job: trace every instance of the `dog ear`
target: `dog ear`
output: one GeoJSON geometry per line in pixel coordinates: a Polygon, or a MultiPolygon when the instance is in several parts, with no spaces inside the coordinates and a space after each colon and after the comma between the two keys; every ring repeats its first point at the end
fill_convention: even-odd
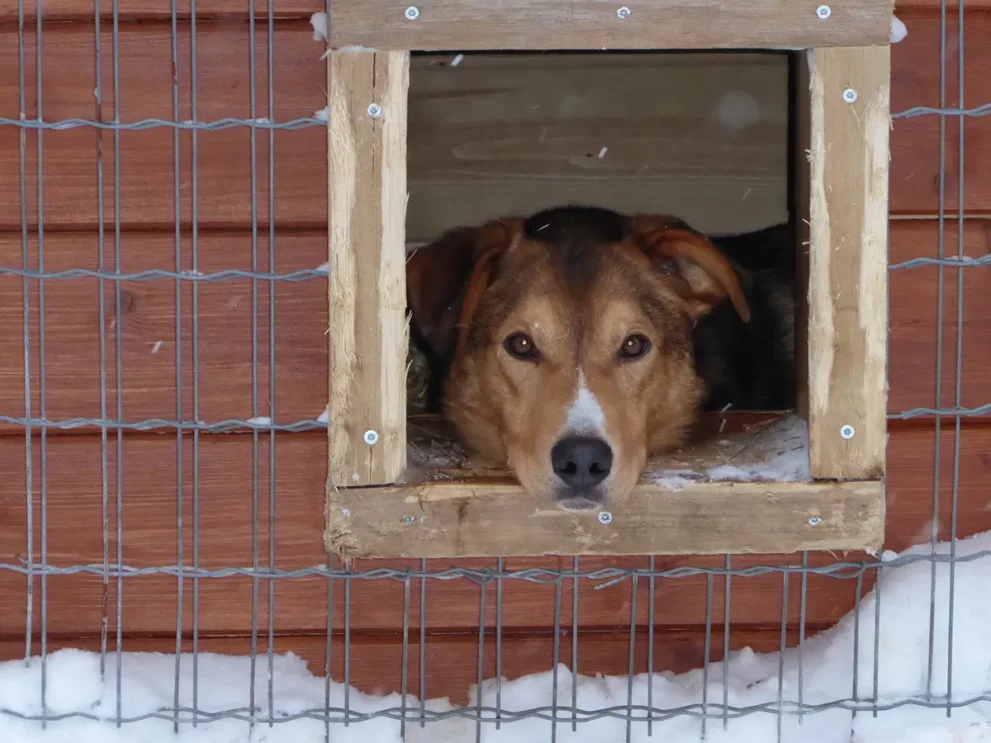
{"type": "Polygon", "coordinates": [[[649,216],[637,216],[630,219],[631,232],[658,271],[678,279],[676,285],[680,294],[685,301],[687,313],[693,320],[697,320],[723,301],[729,299],[737,313],[745,322],[749,322],[751,312],[738,275],[730,262],[715,245],[680,222],[663,217],[649,216]]]}
{"type": "Polygon", "coordinates": [[[455,228],[445,233],[434,242],[418,249],[409,257],[406,268],[407,298],[413,330],[435,360],[445,363],[452,359],[459,340],[465,333],[475,307],[495,276],[499,257],[517,240],[522,231],[522,220],[504,219],[489,222],[480,226],[455,228]]]}

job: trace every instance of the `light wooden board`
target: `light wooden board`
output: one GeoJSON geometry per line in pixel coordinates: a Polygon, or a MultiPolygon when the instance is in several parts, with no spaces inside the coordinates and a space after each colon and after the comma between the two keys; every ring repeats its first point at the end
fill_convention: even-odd
{"type": "Polygon", "coordinates": [[[409,80],[409,53],[347,50],[332,50],[328,56],[328,128],[330,312],[329,347],[329,482],[334,484],[371,485],[394,482],[405,467],[406,439],[406,368],[408,337],[405,314],[405,243],[407,99],[409,80]]]}
{"type": "Polygon", "coordinates": [[[710,483],[690,485],[673,492],[657,485],[641,484],[626,498],[609,506],[610,523],[602,524],[598,514],[575,515],[560,511],[552,503],[528,497],[517,484],[507,481],[435,482],[418,486],[339,490],[328,501],[327,549],[341,557],[435,557],[576,555],[698,554],[878,549],[883,539],[883,488],[879,481],[836,483],[710,483]]]}
{"type": "MultiPolygon", "coordinates": [[[[116,3],[121,20],[170,20],[171,12],[168,3],[150,3],[146,0],[99,0],[101,15],[110,20],[116,3]]],[[[267,18],[270,3],[276,19],[289,18],[308,18],[312,13],[326,11],[326,0],[255,0],[255,14],[260,19],[267,18]]],[[[94,14],[94,0],[48,0],[42,3],[44,21],[77,20],[91,21],[94,14]]],[[[246,0],[198,0],[196,4],[197,18],[243,19],[249,16],[246,0]]],[[[898,10],[929,11],[934,15],[938,14],[940,6],[938,0],[898,0],[898,10]]],[[[16,21],[18,14],[18,0],[0,0],[0,20],[16,21]]],[[[36,14],[36,3],[30,0],[22,1],[25,18],[30,22],[36,14]]],[[[968,12],[991,7],[989,0],[972,0],[966,4],[968,12]]],[[[177,3],[177,17],[186,19],[191,15],[189,2],[177,3]]],[[[951,4],[947,9],[950,13],[955,11],[956,6],[951,4]]]]}
{"type": "Polygon", "coordinates": [[[331,42],[334,47],[357,45],[418,50],[457,49],[569,49],[799,48],[888,43],[893,4],[890,0],[835,0],[829,3],[831,15],[823,20],[817,15],[818,1],[760,0],[732,4],[686,0],[660,3],[653,0],[634,0],[624,3],[601,0],[562,0],[539,2],[528,0],[423,0],[409,4],[383,0],[334,0],[331,42]],[[409,7],[417,9],[411,18],[409,7]]]}
{"type": "Polygon", "coordinates": [[[576,54],[563,53],[432,55],[412,59],[409,135],[410,202],[407,222],[410,239],[430,238],[449,226],[478,223],[510,214],[526,214],[563,203],[588,203],[629,212],[664,212],[681,216],[703,232],[723,233],[758,229],[787,219],[788,60],[785,54],[749,53],[701,54],[640,53],[576,54]]]}
{"type": "Polygon", "coordinates": [[[805,405],[810,427],[812,473],[815,478],[864,479],[879,478],[885,471],[887,380],[888,271],[887,266],[888,210],[890,49],[886,46],[863,48],[818,49],[807,53],[808,69],[800,74],[809,84],[800,86],[800,106],[808,106],[808,158],[798,177],[808,179],[807,326],[806,350],[807,398],[805,405]]]}
{"type": "Polygon", "coordinates": [[[507,470],[472,466],[459,446],[424,427],[411,430],[410,466],[400,486],[385,488],[328,488],[326,544],[328,551],[344,559],[360,557],[398,558],[581,555],[706,554],[878,549],[883,539],[883,486],[877,481],[836,484],[810,482],[808,463],[808,433],[804,423],[793,415],[751,424],[737,431],[705,435],[700,431],[689,445],[647,463],[632,494],[605,505],[606,518],[601,513],[571,514],[563,512],[550,500],[527,495],[507,470]]]}

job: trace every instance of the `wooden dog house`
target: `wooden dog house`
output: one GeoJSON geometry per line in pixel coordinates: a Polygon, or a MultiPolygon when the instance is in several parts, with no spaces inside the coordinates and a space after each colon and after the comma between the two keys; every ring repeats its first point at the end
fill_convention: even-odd
{"type": "MultiPolygon", "coordinates": [[[[766,0],[732,6],[647,0],[625,4],[588,0],[534,3],[526,0],[424,0],[412,6],[383,0],[337,0],[332,2],[328,59],[329,258],[330,272],[329,462],[326,549],[342,557],[438,557],[611,554],[683,554],[878,549],[883,539],[887,385],[886,376],[890,30],[893,6],[890,0],[845,0],[828,4],[766,0]],[[727,49],[798,49],[795,160],[801,234],[800,286],[808,289],[798,312],[799,414],[805,425],[809,478],[797,481],[692,480],[673,489],[663,478],[643,481],[628,499],[611,505],[609,512],[575,516],[529,499],[507,474],[453,467],[429,473],[410,466],[405,383],[408,341],[405,314],[407,99],[411,50],[474,50],[727,49]]],[[[676,455],[671,466],[699,470],[718,461],[718,454],[703,447],[676,455]]],[[[767,452],[757,445],[748,456],[755,461],[767,452]]]]}

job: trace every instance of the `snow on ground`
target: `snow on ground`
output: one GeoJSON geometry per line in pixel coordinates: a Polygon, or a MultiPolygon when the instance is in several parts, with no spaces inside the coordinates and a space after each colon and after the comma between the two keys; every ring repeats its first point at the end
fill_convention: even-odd
{"type": "MultiPolygon", "coordinates": [[[[797,714],[799,657],[797,648],[760,656],[747,648],[730,655],[727,695],[731,709],[764,705],[766,711],[732,717],[724,731],[721,718],[723,664],[709,666],[706,701],[710,704],[706,743],[771,743],[777,740],[779,679],[787,712],[782,721],[782,741],[806,743],[991,743],[991,701],[977,701],[952,712],[909,704],[853,716],[846,710],[806,711],[800,724],[797,714]]],[[[64,649],[46,659],[48,714],[85,713],[98,720],[71,718],[49,723],[47,730],[12,716],[40,714],[40,660],[0,663],[0,741],[7,743],[243,743],[316,743],[324,740],[324,720],[301,718],[261,725],[250,735],[247,722],[218,719],[182,725],[176,737],[171,720],[148,719],[117,728],[113,720],[116,707],[115,659],[111,652],[106,673],[101,681],[98,654],[64,649]]],[[[923,697],[927,691],[930,613],[930,561],[906,561],[905,555],[927,556],[932,548],[923,545],[899,556],[885,552],[882,576],[877,692],[881,707],[923,697]]],[[[973,558],[956,563],[952,699],[962,702],[991,693],[991,557],[977,554],[991,550],[990,532],[957,543],[956,556],[973,558]]],[[[851,612],[834,627],[806,641],[802,657],[802,701],[806,708],[852,698],[854,680],[854,642],[858,642],[856,679],[860,698],[873,696],[874,624],[878,598],[873,592],[861,602],[859,614],[851,612]]],[[[172,707],[175,658],[168,655],[124,653],[121,697],[123,717],[136,717],[172,707]]],[[[198,708],[208,714],[236,708],[244,715],[248,704],[249,658],[203,654],[199,660],[198,708]]],[[[300,659],[290,654],[275,657],[273,677],[275,720],[285,719],[308,710],[319,719],[325,706],[325,680],[311,674],[300,659]]],[[[558,740],[564,743],[620,743],[626,736],[626,720],[606,716],[571,727],[571,673],[561,665],[557,677],[558,740]]],[[[947,692],[949,566],[938,562],[931,693],[937,700],[947,692]]],[[[701,705],[703,673],[699,670],[681,674],[655,673],[650,691],[655,710],[701,705]]],[[[610,708],[622,715],[629,700],[626,677],[578,677],[578,714],[610,708]]],[[[502,682],[500,707],[505,715],[552,704],[552,672],[502,682]]],[[[401,743],[399,721],[380,717],[345,726],[332,722],[330,739],[336,743],[401,743]]],[[[475,722],[452,716],[420,727],[415,723],[408,725],[406,743],[469,743],[475,740],[475,722]]],[[[482,723],[483,742],[543,743],[550,739],[550,721],[529,718],[502,724],[482,723]]],[[[648,739],[645,721],[631,724],[631,740],[695,743],[702,738],[699,717],[678,716],[653,724],[653,737],[648,739]]],[[[374,697],[350,690],[350,708],[359,713],[399,708],[400,696],[374,697]]],[[[267,663],[263,658],[257,665],[255,702],[261,719],[267,719],[267,663]]],[[[183,655],[181,665],[180,707],[192,707],[192,661],[183,655]]],[[[648,678],[634,677],[633,706],[647,704],[648,678]]],[[[481,686],[482,707],[495,707],[496,685],[491,679],[481,686]]],[[[344,686],[331,683],[330,707],[344,707],[344,686]]],[[[435,713],[453,709],[447,700],[432,700],[426,706],[435,713]]],[[[477,705],[477,690],[472,687],[470,707],[477,705]]],[[[950,548],[943,543],[937,551],[945,556],[950,548]]]]}

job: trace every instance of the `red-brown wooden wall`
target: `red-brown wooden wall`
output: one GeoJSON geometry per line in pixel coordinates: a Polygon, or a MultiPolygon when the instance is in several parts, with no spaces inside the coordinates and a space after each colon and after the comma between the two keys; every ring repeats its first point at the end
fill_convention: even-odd
{"type": "MultiPolygon", "coordinates": [[[[171,434],[133,433],[123,441],[123,513],[115,511],[116,445],[111,433],[108,456],[110,558],[116,556],[116,525],[122,519],[124,562],[139,568],[177,563],[177,492],[184,498],[186,561],[192,556],[193,437],[183,436],[184,482],[176,482],[176,438],[171,434]]],[[[935,400],[938,269],[918,268],[891,274],[890,410],[954,403],[957,272],[945,271],[942,401],[935,400]]],[[[109,405],[115,407],[113,332],[122,326],[125,418],[176,417],[174,348],[157,353],[149,338],[174,338],[175,287],[171,281],[125,283],[121,317],[115,317],[112,283],[105,284],[109,405]]],[[[87,279],[45,283],[46,416],[99,416],[99,282],[87,279]]],[[[56,565],[103,562],[100,435],[57,432],[46,437],[47,560],[56,565]]],[[[98,267],[94,129],[45,133],[44,270],[98,267]]],[[[249,133],[243,129],[199,134],[199,270],[250,268],[249,133]]],[[[199,446],[199,567],[247,566],[252,562],[252,436],[202,436],[199,446]]],[[[174,267],[171,129],[122,134],[122,222],[127,233],[122,271],[174,267]]],[[[246,418],[251,416],[250,281],[200,286],[200,419],[246,418]]],[[[277,272],[314,268],[326,260],[326,154],[323,130],[276,133],[277,272]]],[[[317,343],[328,323],[325,283],[312,281],[276,285],[276,404],[279,422],[316,417],[326,398],[326,346],[317,343]]],[[[940,124],[936,116],[896,120],[892,134],[890,262],[936,255],[940,124]]],[[[322,518],[326,447],[323,433],[280,435],[276,449],[275,565],[286,570],[323,564],[322,518]]],[[[64,0],[45,4],[45,118],[95,117],[92,2],[64,0]]],[[[168,4],[121,0],[121,103],[125,119],[171,116],[168,4]]],[[[479,587],[466,581],[429,581],[426,610],[428,695],[462,696],[476,674],[479,587]]],[[[199,120],[243,115],[248,79],[245,3],[239,0],[199,0],[199,120]]],[[[935,424],[929,419],[890,424],[887,549],[899,549],[928,538],[933,511],[935,424]]],[[[404,584],[383,580],[354,582],[351,598],[352,681],[367,692],[399,688],[404,584]]],[[[309,116],[324,73],[309,39],[308,14],[324,9],[318,0],[288,0],[278,4],[276,28],[276,120],[309,116]]],[[[938,4],[917,0],[896,8],[910,35],[893,49],[892,110],[940,105],[940,26],[938,4]]],[[[704,576],[656,581],[655,668],[682,669],[701,665],[706,595],[704,576]]],[[[504,673],[510,676],[551,666],[554,587],[509,580],[503,588],[504,673]]],[[[584,580],[579,595],[580,670],[625,673],[631,600],[629,583],[596,591],[584,580]]],[[[317,577],[276,581],[272,608],[277,651],[294,650],[322,672],[328,584],[317,577]]],[[[76,574],[47,580],[49,645],[97,646],[105,600],[114,632],[115,585],[105,594],[99,577],[76,574]]],[[[991,401],[991,268],[964,271],[962,406],[991,401]]],[[[199,581],[200,649],[247,653],[252,614],[252,580],[235,577],[199,581]]],[[[175,646],[176,579],[146,576],[124,579],[124,649],[168,649],[175,646]]],[[[991,116],[965,121],[964,250],[974,257],[991,253],[991,167],[991,116]]],[[[960,440],[959,535],[991,529],[991,418],[966,420],[960,440]]],[[[780,643],[781,577],[770,575],[733,579],[730,645],[771,650],[780,643]]],[[[0,436],[0,562],[16,562],[26,553],[25,443],[22,431],[6,426],[0,436]]],[[[4,276],[0,283],[0,410],[6,416],[24,415],[22,280],[4,276]]],[[[2,126],[0,137],[0,265],[21,265],[17,129],[2,126]]],[[[991,2],[967,3],[965,105],[989,102],[991,2]]],[[[807,587],[807,632],[829,626],[853,606],[856,581],[811,575],[807,587]]],[[[18,94],[16,0],[0,0],[0,114],[16,119],[18,94]]],[[[24,646],[25,580],[8,572],[0,574],[0,658],[20,656],[24,646]]],[[[259,444],[260,560],[267,565],[269,546],[269,466],[267,434],[259,444]]],[[[192,416],[192,289],[183,288],[183,412],[192,416]]],[[[259,384],[262,413],[268,405],[268,286],[259,285],[259,384]]],[[[948,537],[954,433],[943,427],[940,487],[941,537],[948,537]]],[[[28,133],[27,161],[30,264],[37,268],[36,137],[28,133]]],[[[946,209],[954,215],[959,201],[956,118],[946,120],[946,209]]],[[[957,104],[958,23],[950,12],[946,45],[946,106],[957,104]]],[[[258,136],[261,228],[259,255],[267,263],[267,133],[258,136]]],[[[40,559],[41,441],[32,444],[35,558],[40,559]]],[[[109,1],[103,3],[104,118],[112,117],[109,1]]],[[[32,290],[32,413],[39,414],[38,292],[32,290]]],[[[637,605],[639,672],[646,669],[647,584],[642,580],[637,605]]],[[[36,116],[33,25],[26,35],[27,117],[36,116]]],[[[714,659],[722,655],[723,581],[714,581],[714,659]]],[[[266,114],[265,24],[258,25],[259,117],[266,114]]],[[[107,218],[112,219],[112,135],[102,134],[107,218]]],[[[183,222],[190,220],[189,134],[182,133],[183,222]]],[[[790,581],[790,640],[797,639],[801,584],[790,581]]],[[[722,564],[722,559],[657,558],[657,567],[722,564]]],[[[507,569],[535,565],[570,567],[570,559],[506,560],[507,569]]],[[[796,561],[795,555],[735,558],[734,566],[796,561]]],[[[647,559],[585,559],[582,569],[611,564],[646,566],[647,559]]],[[[269,616],[267,583],[261,583],[258,618],[264,636],[269,616]]],[[[419,584],[414,581],[410,617],[414,644],[419,628],[419,584]]],[[[183,625],[192,630],[192,581],[186,581],[183,625]]],[[[563,626],[571,628],[572,585],[563,588],[563,626]]],[[[342,629],[344,588],[335,588],[335,628],[342,629]]],[[[490,586],[485,622],[495,626],[495,588],[490,586]]],[[[957,227],[951,222],[946,231],[947,253],[956,252],[957,227]]],[[[342,639],[334,646],[335,679],[342,676],[342,639]]],[[[186,7],[180,57],[189,64],[186,7]]],[[[411,689],[418,689],[418,658],[410,658],[411,689]]],[[[112,267],[114,237],[108,232],[103,255],[112,267]]],[[[495,672],[494,645],[486,654],[486,676],[495,672]]],[[[184,232],[181,255],[188,268],[190,237],[184,232]]],[[[811,555],[812,565],[831,562],[833,555],[811,555]]],[[[188,117],[188,93],[182,93],[180,117],[188,117]]],[[[34,630],[40,629],[40,605],[35,601],[34,630]]]]}

